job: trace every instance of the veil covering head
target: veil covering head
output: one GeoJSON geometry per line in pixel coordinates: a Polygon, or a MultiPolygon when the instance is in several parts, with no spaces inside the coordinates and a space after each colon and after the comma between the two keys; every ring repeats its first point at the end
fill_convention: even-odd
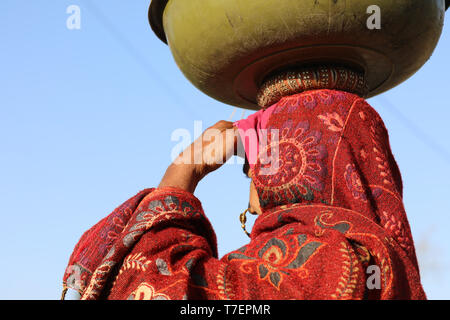
{"type": "Polygon", "coordinates": [[[390,149],[388,134],[379,115],[366,101],[357,95],[341,91],[321,89],[308,91],[283,98],[268,108],[260,110],[247,118],[236,122],[240,137],[243,144],[263,211],[283,205],[303,203],[304,204],[318,203],[342,206],[367,212],[368,216],[374,220],[379,219],[373,213],[372,207],[384,189],[402,195],[402,183],[399,171],[390,149]]]}
{"type": "Polygon", "coordinates": [[[258,193],[262,213],[256,220],[252,236],[289,222],[299,223],[306,233],[322,239],[327,232],[339,233],[355,248],[366,248],[378,266],[390,261],[392,272],[385,284],[390,288],[384,298],[397,291],[404,290],[417,293],[417,297],[425,297],[420,281],[416,253],[410,227],[403,204],[401,175],[390,148],[388,133],[380,116],[361,96],[341,90],[317,89],[283,97],[276,103],[236,123],[249,162],[252,180],[258,193]]]}

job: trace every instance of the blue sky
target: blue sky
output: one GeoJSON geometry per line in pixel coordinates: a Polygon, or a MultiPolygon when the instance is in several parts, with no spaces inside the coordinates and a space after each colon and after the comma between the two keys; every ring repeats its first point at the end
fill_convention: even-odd
{"type": "MultiPolygon", "coordinates": [[[[148,0],[121,1],[117,0],[43,0],[37,1],[1,0],[0,8],[0,195],[2,230],[0,234],[0,299],[58,299],[61,291],[61,279],[71,251],[83,232],[139,190],[157,185],[170,161],[171,150],[177,144],[169,138],[174,130],[184,128],[194,132],[194,120],[202,120],[205,128],[221,119],[229,120],[235,107],[222,104],[202,94],[187,81],[176,66],[167,47],[154,36],[147,22],[148,0]],[[67,7],[73,4],[81,7],[81,30],[67,30],[67,7]]],[[[430,299],[450,299],[450,242],[447,237],[450,219],[450,138],[449,66],[450,48],[450,17],[447,17],[441,41],[432,58],[416,75],[400,86],[369,101],[381,115],[390,133],[391,146],[403,176],[405,205],[416,243],[424,286],[430,299]]],[[[225,165],[221,170],[210,175],[202,181],[196,192],[217,233],[220,256],[243,245],[248,239],[239,227],[238,216],[248,204],[248,179],[244,178],[240,165],[225,165]]],[[[237,109],[233,121],[241,118],[242,110],[237,109]]]]}

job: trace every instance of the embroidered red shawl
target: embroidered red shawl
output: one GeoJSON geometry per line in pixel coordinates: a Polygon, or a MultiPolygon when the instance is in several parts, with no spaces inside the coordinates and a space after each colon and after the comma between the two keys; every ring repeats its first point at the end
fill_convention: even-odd
{"type": "Polygon", "coordinates": [[[275,171],[260,156],[251,168],[263,211],[254,224],[250,241],[247,245],[218,259],[215,233],[203,210],[200,202],[194,195],[174,188],[146,189],[126,202],[84,234],[75,248],[64,276],[64,288],[76,289],[84,299],[400,299],[426,299],[420,279],[413,241],[402,201],[402,183],[400,173],[390,149],[387,132],[381,118],[365,100],[353,94],[332,90],[314,90],[283,98],[270,108],[270,113],[265,121],[268,143],[259,147],[259,153],[270,159],[274,144],[278,149],[279,157],[275,171]],[[278,129],[277,138],[269,129],[278,129]]]}

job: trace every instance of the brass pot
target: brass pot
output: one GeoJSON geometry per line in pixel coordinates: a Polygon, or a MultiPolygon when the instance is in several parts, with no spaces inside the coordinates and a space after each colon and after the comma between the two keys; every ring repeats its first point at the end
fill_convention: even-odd
{"type": "Polygon", "coordinates": [[[450,4],[449,0],[242,0],[151,0],[149,18],[152,28],[161,40],[168,43],[177,64],[187,78],[199,89],[213,98],[225,103],[249,109],[258,109],[256,102],[257,92],[265,78],[277,70],[292,66],[329,63],[352,66],[364,71],[369,91],[368,97],[375,96],[400,84],[421,68],[430,57],[438,42],[442,31],[445,10],[450,4]],[[373,13],[367,9],[375,3],[381,10],[381,29],[369,29],[367,22],[373,13]]]}

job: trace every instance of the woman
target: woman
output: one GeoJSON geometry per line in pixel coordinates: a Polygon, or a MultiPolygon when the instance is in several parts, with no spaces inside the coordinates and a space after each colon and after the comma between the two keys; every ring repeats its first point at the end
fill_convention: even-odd
{"type": "Polygon", "coordinates": [[[237,123],[222,121],[205,131],[204,136],[213,129],[221,133],[222,138],[207,143],[202,138],[185,150],[174,163],[170,165],[158,187],[140,192],[84,234],[73,253],[64,277],[64,288],[76,289],[83,299],[425,299],[411,233],[402,202],[402,183],[399,171],[390,149],[387,132],[379,115],[364,99],[364,76],[346,68],[327,67],[287,73],[268,82],[261,91],[259,100],[264,109],[237,123]],[[218,259],[215,234],[198,200],[193,194],[198,183],[210,172],[216,169],[234,153],[240,143],[244,146],[248,162],[245,167],[251,180],[249,211],[258,215],[247,245],[218,259]],[[238,134],[232,143],[224,143],[230,130],[238,134]],[[204,160],[195,165],[194,158],[204,160]]]}

